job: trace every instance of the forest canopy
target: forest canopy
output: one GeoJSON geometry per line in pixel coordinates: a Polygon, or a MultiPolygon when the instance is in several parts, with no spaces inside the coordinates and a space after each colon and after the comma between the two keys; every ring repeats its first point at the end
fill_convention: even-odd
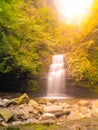
{"type": "Polygon", "coordinates": [[[39,73],[46,72],[49,65],[51,59],[51,55],[56,54],[61,54],[61,53],[65,54],[66,62],[66,66],[70,73],[71,78],[78,83],[83,80],[88,82],[89,86],[97,86],[98,80],[98,23],[98,1],[94,0],[90,15],[87,18],[81,25],[76,25],[74,24],[70,25],[61,22],[58,18],[57,11],[49,6],[46,6],[43,0],[0,0],[0,83],[6,78],[7,80],[9,77],[13,79],[27,78],[28,75],[37,76],[39,73]]]}

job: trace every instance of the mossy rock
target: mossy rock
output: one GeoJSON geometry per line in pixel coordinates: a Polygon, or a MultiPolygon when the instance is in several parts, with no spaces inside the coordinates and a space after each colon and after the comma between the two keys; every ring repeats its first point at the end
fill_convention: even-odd
{"type": "Polygon", "coordinates": [[[28,103],[30,99],[26,93],[23,94],[23,95],[18,98],[17,98],[15,102],[18,104],[21,104],[28,103]]]}
{"type": "Polygon", "coordinates": [[[24,94],[19,97],[20,98],[15,98],[11,100],[7,103],[6,104],[5,106],[10,106],[8,105],[15,104],[13,105],[18,104],[18,105],[21,104],[28,103],[30,99],[26,93],[24,93],[24,94]]]}
{"type": "Polygon", "coordinates": [[[13,113],[9,110],[4,109],[0,108],[0,116],[3,120],[7,122],[13,117],[13,113]]]}

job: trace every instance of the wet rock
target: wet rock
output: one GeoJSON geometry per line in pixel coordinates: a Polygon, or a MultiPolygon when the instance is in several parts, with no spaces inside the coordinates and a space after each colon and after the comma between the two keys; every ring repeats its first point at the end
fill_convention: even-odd
{"type": "Polygon", "coordinates": [[[73,112],[73,111],[68,115],[67,120],[75,120],[80,119],[84,117],[83,114],[77,112],[73,112]]]}
{"type": "Polygon", "coordinates": [[[83,106],[87,106],[91,103],[87,100],[81,100],[77,103],[80,105],[83,106]]]}
{"type": "Polygon", "coordinates": [[[56,123],[57,118],[56,118],[54,114],[48,113],[46,113],[42,115],[39,119],[39,123],[46,124],[51,124],[56,123]]]}
{"type": "Polygon", "coordinates": [[[56,115],[54,116],[59,116],[63,115],[63,107],[61,106],[55,105],[52,105],[44,107],[44,113],[51,113],[56,115]]]}
{"type": "Polygon", "coordinates": [[[1,108],[0,109],[0,116],[3,120],[4,118],[4,121],[8,122],[13,116],[13,113],[9,110],[1,108]]]}

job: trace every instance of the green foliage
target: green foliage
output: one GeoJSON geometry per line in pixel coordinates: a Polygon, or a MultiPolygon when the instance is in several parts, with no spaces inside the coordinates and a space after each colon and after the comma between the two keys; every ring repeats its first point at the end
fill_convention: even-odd
{"type": "Polygon", "coordinates": [[[75,81],[79,83],[79,81],[87,81],[90,87],[91,86],[97,86],[98,80],[98,12],[98,1],[96,0],[94,0],[93,6],[91,10],[91,13],[83,24],[84,25],[79,26],[62,24],[56,29],[56,36],[58,41],[55,46],[57,46],[54,48],[58,51],[57,52],[63,53],[61,52],[65,53],[66,63],[67,65],[65,66],[69,69],[71,77],[75,81]]]}
{"type": "Polygon", "coordinates": [[[26,75],[33,75],[33,76],[38,74],[44,64],[42,64],[47,57],[52,53],[51,45],[54,38],[53,35],[57,23],[54,14],[52,14],[52,10],[43,6],[41,0],[31,0],[27,1],[21,0],[1,0],[0,3],[0,77],[8,75],[13,74],[15,78],[21,78],[21,75],[25,74],[26,75]]]}
{"type": "Polygon", "coordinates": [[[39,87],[39,86],[36,80],[29,80],[27,86],[28,84],[28,89],[30,89],[30,91],[36,91],[39,87]]]}
{"type": "MultiPolygon", "coordinates": [[[[50,61],[51,55],[54,54],[64,53],[66,58],[66,66],[69,70],[72,78],[77,81],[86,80],[92,85],[96,85],[98,81],[98,25],[98,1],[94,0],[93,6],[91,10],[91,13],[87,19],[82,26],[68,25],[60,23],[57,19],[54,11],[48,7],[44,7],[44,2],[41,0],[0,0],[0,78],[5,75],[11,74],[13,73],[16,78],[20,78],[22,74],[31,75],[35,76],[40,72],[47,71],[47,67],[50,61]]],[[[30,81],[29,83],[37,87],[35,81],[30,81]]]]}

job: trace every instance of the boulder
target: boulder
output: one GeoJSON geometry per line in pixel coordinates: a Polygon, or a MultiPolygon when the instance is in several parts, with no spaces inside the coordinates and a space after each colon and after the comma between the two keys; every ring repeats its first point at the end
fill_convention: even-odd
{"type": "Polygon", "coordinates": [[[47,102],[46,105],[48,106],[52,104],[51,102],[47,102]]]}
{"type": "Polygon", "coordinates": [[[62,116],[58,118],[57,122],[60,123],[61,122],[65,122],[66,121],[67,115],[62,115],[62,116]]]}
{"type": "Polygon", "coordinates": [[[6,106],[8,106],[12,104],[16,105],[17,103],[18,105],[21,104],[28,103],[30,99],[26,93],[23,94],[23,95],[18,98],[15,98],[6,103],[6,106]]]}
{"type": "Polygon", "coordinates": [[[11,106],[10,111],[12,111],[14,115],[13,118],[14,121],[21,120],[29,118],[29,113],[27,109],[26,110],[24,106],[24,109],[22,109],[18,107],[14,107],[16,106],[12,107],[11,106]]]}
{"type": "Polygon", "coordinates": [[[94,108],[92,111],[92,116],[94,117],[98,117],[98,108],[94,108]]]}
{"type": "Polygon", "coordinates": [[[43,107],[38,104],[37,102],[32,99],[32,100],[29,101],[28,106],[30,106],[37,110],[38,111],[42,113],[43,113],[43,107]]]}
{"type": "Polygon", "coordinates": [[[75,120],[80,119],[84,117],[83,114],[77,112],[73,112],[73,111],[68,115],[67,120],[75,120]]]}
{"type": "Polygon", "coordinates": [[[91,110],[90,112],[84,115],[84,118],[92,118],[93,117],[92,112],[91,110]]]}
{"type": "Polygon", "coordinates": [[[64,108],[63,111],[64,116],[65,115],[69,115],[72,110],[71,108],[67,109],[69,108],[64,108]]]}
{"type": "Polygon", "coordinates": [[[18,98],[17,98],[16,102],[17,104],[21,104],[28,103],[30,99],[26,93],[23,94],[23,95],[18,98]]]}
{"type": "Polygon", "coordinates": [[[88,113],[89,111],[90,113],[90,109],[88,107],[84,106],[83,106],[79,108],[79,112],[83,114],[84,115],[88,113]]]}
{"type": "Polygon", "coordinates": [[[13,113],[9,110],[0,108],[0,116],[3,120],[4,119],[5,122],[7,122],[13,117],[13,113]]]}
{"type": "Polygon", "coordinates": [[[0,107],[4,107],[5,105],[5,104],[1,98],[0,99],[0,107]]]}
{"type": "Polygon", "coordinates": [[[75,112],[79,112],[79,105],[78,104],[74,104],[73,106],[72,104],[72,110],[75,112]]]}
{"type": "Polygon", "coordinates": [[[35,109],[31,106],[30,106],[27,104],[21,104],[23,105],[16,106],[12,106],[9,108],[14,114],[14,119],[15,121],[19,119],[23,119],[23,120],[34,117],[37,119],[41,116],[41,113],[35,109]]]}
{"type": "Polygon", "coordinates": [[[97,100],[93,102],[92,109],[92,116],[94,117],[98,117],[98,100],[97,100]]]}
{"type": "Polygon", "coordinates": [[[39,114],[39,111],[35,109],[31,106],[27,106],[29,105],[25,106],[25,107],[21,109],[24,109],[25,112],[25,110],[28,111],[30,114],[31,112],[34,116],[39,114]]]}
{"type": "Polygon", "coordinates": [[[97,99],[94,103],[93,101],[92,109],[98,108],[98,101],[97,99]]]}
{"type": "Polygon", "coordinates": [[[3,102],[5,108],[10,101],[9,99],[3,99],[2,102],[3,100],[3,102]]]}
{"type": "Polygon", "coordinates": [[[33,108],[31,107],[24,106],[24,108],[18,107],[13,107],[9,109],[14,113],[14,117],[13,120],[15,121],[19,119],[21,120],[25,120],[29,118],[34,116],[33,112],[33,108]],[[14,108],[15,108],[15,109],[14,110],[14,108]]]}
{"type": "Polygon", "coordinates": [[[8,126],[8,124],[4,122],[0,122],[0,126],[8,126]]]}
{"type": "Polygon", "coordinates": [[[70,104],[64,103],[59,103],[59,105],[64,107],[65,108],[72,108],[70,104]]]}
{"type": "Polygon", "coordinates": [[[39,104],[35,101],[32,99],[31,99],[28,104],[30,106],[38,106],[39,104]]]}
{"type": "Polygon", "coordinates": [[[61,106],[55,105],[51,105],[49,106],[45,106],[44,109],[44,113],[51,113],[55,115],[55,116],[59,116],[63,115],[63,107],[61,106]]]}
{"type": "Polygon", "coordinates": [[[87,106],[91,103],[87,100],[81,100],[77,103],[81,106],[87,106]]]}
{"type": "Polygon", "coordinates": [[[39,123],[46,124],[51,124],[56,123],[57,118],[56,118],[54,114],[48,113],[46,113],[42,115],[39,119],[39,123]]]}

